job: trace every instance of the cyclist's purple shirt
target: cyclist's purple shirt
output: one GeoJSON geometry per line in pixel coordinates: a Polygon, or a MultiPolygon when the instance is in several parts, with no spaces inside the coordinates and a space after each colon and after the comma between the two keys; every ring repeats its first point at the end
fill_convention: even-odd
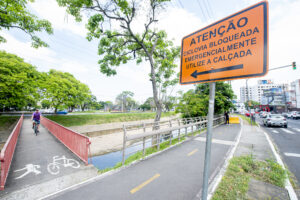
{"type": "Polygon", "coordinates": [[[33,115],[33,120],[38,121],[40,120],[40,113],[38,112],[39,113],[34,112],[33,115]]]}

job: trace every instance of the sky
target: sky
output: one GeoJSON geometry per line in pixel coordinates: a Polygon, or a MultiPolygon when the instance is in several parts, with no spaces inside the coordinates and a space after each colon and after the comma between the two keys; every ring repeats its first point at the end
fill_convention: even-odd
{"type": "MultiPolygon", "coordinates": [[[[85,26],[88,17],[84,16],[83,22],[79,23],[75,22],[74,18],[66,13],[65,8],[59,7],[55,0],[37,0],[33,3],[29,3],[28,8],[31,12],[40,18],[49,20],[54,28],[54,35],[48,35],[44,33],[38,34],[41,38],[49,44],[50,48],[43,48],[35,49],[31,47],[30,37],[21,31],[12,29],[0,31],[0,35],[4,36],[7,40],[7,43],[0,43],[0,49],[17,55],[33,65],[40,71],[46,72],[52,69],[69,72],[82,82],[88,85],[92,92],[98,100],[107,101],[115,101],[116,96],[123,91],[131,91],[135,93],[134,97],[139,103],[143,103],[147,98],[152,96],[152,87],[149,78],[150,66],[147,62],[137,65],[134,61],[117,67],[117,76],[108,77],[100,73],[98,62],[100,58],[97,54],[98,41],[94,39],[91,43],[85,38],[87,32],[85,26]]],[[[165,30],[167,32],[169,39],[173,39],[175,45],[180,46],[183,37],[212,23],[258,2],[258,0],[173,0],[167,4],[166,8],[159,17],[158,28],[165,30]]],[[[269,68],[289,65],[294,61],[300,64],[300,41],[299,37],[300,29],[300,0],[269,0],[269,68]]],[[[248,83],[250,86],[257,84],[257,80],[264,79],[271,79],[276,83],[288,83],[300,78],[300,67],[293,71],[291,67],[278,70],[270,71],[265,77],[249,79],[248,83]]],[[[234,80],[231,83],[235,93],[239,100],[239,87],[245,86],[246,80],[234,80]]],[[[176,95],[176,92],[180,90],[186,91],[195,87],[192,85],[178,85],[174,89],[171,95],[176,95]]],[[[144,25],[139,20],[136,27],[144,25]]],[[[180,67],[180,63],[178,59],[178,72],[180,67]]]]}

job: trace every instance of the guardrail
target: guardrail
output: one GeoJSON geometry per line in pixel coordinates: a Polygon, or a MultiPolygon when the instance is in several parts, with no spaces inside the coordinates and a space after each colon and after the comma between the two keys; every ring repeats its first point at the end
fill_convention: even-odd
{"type": "Polygon", "coordinates": [[[87,165],[88,165],[89,146],[91,143],[88,137],[81,134],[73,131],[55,122],[44,117],[41,117],[41,121],[42,125],[46,127],[49,131],[51,133],[61,142],[76,155],[87,165]]]}
{"type": "MultiPolygon", "coordinates": [[[[122,164],[124,166],[126,153],[127,143],[131,141],[137,141],[133,144],[135,145],[127,146],[132,148],[136,146],[142,146],[143,157],[145,153],[146,148],[151,148],[156,146],[158,151],[163,140],[164,142],[169,140],[169,144],[171,145],[173,140],[178,139],[178,142],[183,135],[186,136],[190,133],[192,134],[196,131],[204,130],[207,126],[207,121],[206,117],[196,117],[194,118],[189,118],[170,120],[165,123],[166,121],[155,123],[147,123],[152,125],[152,131],[146,131],[148,125],[145,123],[141,125],[143,133],[133,134],[129,134],[129,131],[135,130],[139,128],[129,129],[134,125],[127,126],[123,125],[123,139],[122,160],[122,164]],[[146,147],[147,140],[148,138],[148,143],[151,143],[150,146],[146,147]],[[167,129],[165,127],[167,123],[167,129]]],[[[224,116],[215,116],[213,125],[218,125],[225,122],[224,116]]],[[[138,150],[131,151],[129,154],[132,154],[141,151],[141,149],[137,148],[138,150]]]]}
{"type": "Polygon", "coordinates": [[[1,167],[0,186],[0,190],[4,190],[4,188],[7,178],[10,168],[14,153],[18,138],[22,125],[24,116],[22,115],[19,120],[17,124],[14,128],[12,132],[6,142],[2,150],[1,151],[0,157],[1,163],[1,167]]]}

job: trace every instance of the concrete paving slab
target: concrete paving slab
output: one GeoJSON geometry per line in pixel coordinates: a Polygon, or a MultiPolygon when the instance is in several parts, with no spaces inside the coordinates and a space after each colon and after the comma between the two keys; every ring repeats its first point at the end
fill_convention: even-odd
{"type": "Polygon", "coordinates": [[[267,183],[253,179],[250,179],[249,185],[249,189],[247,193],[247,196],[249,200],[268,199],[284,200],[288,200],[290,199],[288,193],[285,188],[283,188],[267,183]]]}

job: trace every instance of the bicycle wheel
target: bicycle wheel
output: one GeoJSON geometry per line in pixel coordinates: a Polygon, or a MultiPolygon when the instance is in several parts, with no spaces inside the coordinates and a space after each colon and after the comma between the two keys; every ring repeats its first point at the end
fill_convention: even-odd
{"type": "Polygon", "coordinates": [[[38,130],[37,129],[37,125],[35,125],[34,130],[36,136],[37,136],[38,130]]]}
{"type": "Polygon", "coordinates": [[[60,169],[60,168],[57,164],[51,163],[47,166],[47,169],[50,174],[57,175],[59,173],[60,169]]]}

